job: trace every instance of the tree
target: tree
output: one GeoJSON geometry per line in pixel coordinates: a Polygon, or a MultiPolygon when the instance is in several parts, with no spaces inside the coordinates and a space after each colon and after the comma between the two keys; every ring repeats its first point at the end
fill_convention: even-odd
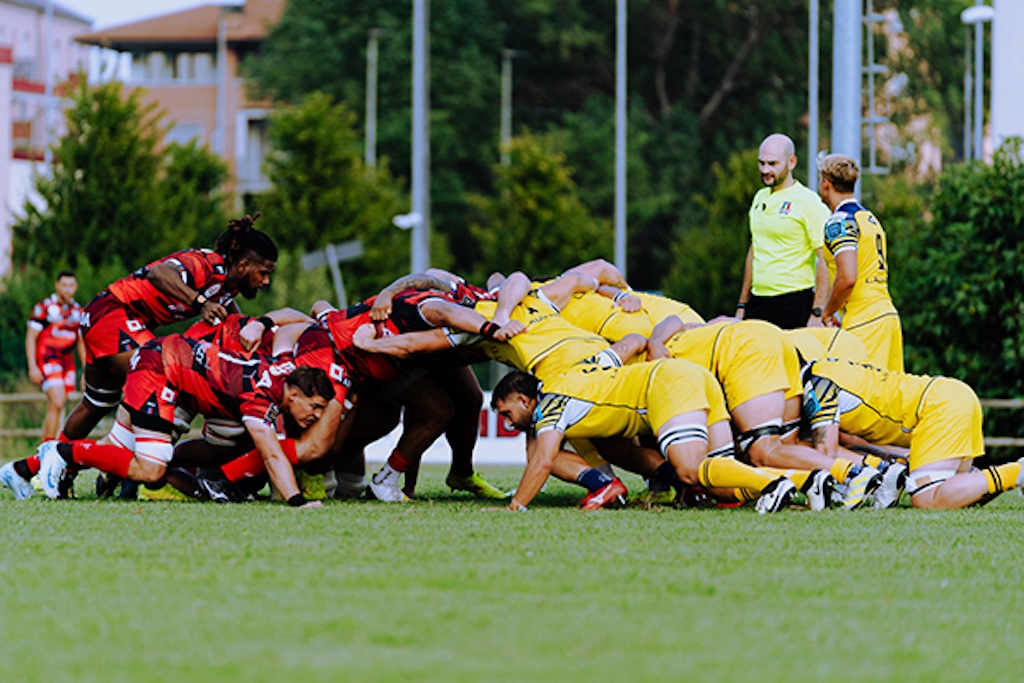
{"type": "Polygon", "coordinates": [[[599,257],[612,258],[613,238],[609,222],[591,218],[577,196],[570,170],[565,165],[564,155],[555,149],[549,137],[526,134],[514,139],[510,149],[510,165],[494,167],[496,196],[473,195],[469,201],[476,211],[469,229],[480,245],[482,255],[480,267],[474,274],[481,280],[492,271],[508,272],[520,269],[533,277],[552,275],[583,261],[599,257]]]}
{"type": "Polygon", "coordinates": [[[731,154],[724,164],[713,164],[711,169],[715,190],[711,197],[697,196],[694,202],[704,210],[706,218],[700,222],[687,225],[681,228],[671,250],[672,264],[664,279],[665,293],[686,302],[708,319],[723,314],[732,315],[742,282],[744,262],[750,242],[747,213],[752,198],[761,185],[756,170],[757,151],[753,149],[731,154]]]}
{"type": "Polygon", "coordinates": [[[107,82],[92,87],[83,75],[76,81],[65,116],[67,132],[55,146],[52,174],[38,176],[35,187],[43,203],[38,206],[30,199],[24,206],[24,216],[13,225],[15,263],[35,266],[46,274],[58,264],[76,268],[81,264],[117,264],[121,269],[137,267],[162,254],[196,244],[208,244],[224,226],[225,218],[220,187],[228,172],[218,157],[194,144],[159,147],[164,130],[159,124],[160,114],[154,105],[142,105],[138,89],[125,95],[119,82],[107,82]]]}
{"type": "Polygon", "coordinates": [[[313,93],[296,105],[280,107],[272,114],[268,131],[271,149],[265,165],[272,188],[255,200],[264,217],[262,221],[283,249],[306,251],[331,243],[359,238],[363,241],[366,253],[362,259],[346,266],[345,279],[349,294],[363,298],[374,294],[395,277],[408,271],[409,235],[392,227],[392,217],[406,211],[407,204],[398,184],[388,172],[386,158],[380,160],[374,173],[364,166],[359,136],[355,128],[355,115],[344,105],[335,103],[325,93],[313,93]]]}

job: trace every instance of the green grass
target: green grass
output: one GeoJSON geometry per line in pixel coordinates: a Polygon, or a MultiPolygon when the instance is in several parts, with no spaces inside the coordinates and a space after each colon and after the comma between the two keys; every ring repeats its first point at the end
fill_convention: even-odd
{"type": "MultiPolygon", "coordinates": [[[[573,508],[579,490],[554,482],[527,514],[486,512],[484,503],[446,492],[442,469],[427,468],[420,488],[426,499],[407,505],[331,502],[322,510],[293,510],[279,504],[237,505],[76,500],[14,502],[7,491],[0,495],[0,681],[634,681],[649,680],[752,681],[1017,681],[1024,666],[1021,558],[1024,554],[1024,500],[1014,492],[981,509],[936,514],[909,510],[810,513],[796,510],[762,518],[750,511],[613,510],[585,514],[573,508]]],[[[485,470],[494,483],[511,488],[519,476],[514,467],[485,470]]]]}

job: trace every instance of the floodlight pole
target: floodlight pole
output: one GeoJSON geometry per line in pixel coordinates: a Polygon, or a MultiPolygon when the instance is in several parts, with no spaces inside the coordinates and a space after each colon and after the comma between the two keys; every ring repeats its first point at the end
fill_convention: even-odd
{"type": "Polygon", "coordinates": [[[615,264],[621,272],[623,277],[627,276],[626,210],[627,206],[626,187],[626,141],[627,59],[627,12],[626,0],[617,0],[616,46],[616,64],[615,155],[615,264]]]}
{"type": "Polygon", "coordinates": [[[808,84],[808,153],[807,157],[808,171],[808,186],[817,190],[817,158],[819,138],[819,0],[809,0],[809,61],[808,84]]]}
{"type": "Polygon", "coordinates": [[[54,13],[53,0],[46,0],[45,13],[45,37],[46,43],[44,69],[44,97],[43,122],[44,172],[49,176],[52,166],[51,134],[53,99],[54,44],[53,33],[53,25],[54,13]]]}
{"type": "Polygon", "coordinates": [[[412,227],[411,271],[416,273],[425,271],[429,266],[429,236],[430,226],[429,169],[430,160],[428,115],[429,109],[429,35],[428,31],[429,15],[429,0],[413,0],[413,75],[412,96],[413,102],[412,133],[412,212],[421,218],[412,227]]]}

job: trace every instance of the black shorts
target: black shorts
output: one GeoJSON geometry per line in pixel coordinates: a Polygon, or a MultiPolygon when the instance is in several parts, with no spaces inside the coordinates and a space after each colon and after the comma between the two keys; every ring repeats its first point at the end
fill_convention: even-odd
{"type": "Polygon", "coordinates": [[[746,306],[744,319],[756,319],[770,322],[783,329],[790,329],[806,327],[811,314],[814,297],[814,289],[807,289],[774,296],[768,296],[764,297],[751,294],[746,306]]]}

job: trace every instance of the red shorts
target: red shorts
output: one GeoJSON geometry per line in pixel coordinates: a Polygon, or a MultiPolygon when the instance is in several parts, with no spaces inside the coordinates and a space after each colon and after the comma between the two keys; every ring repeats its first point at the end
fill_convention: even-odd
{"type": "Polygon", "coordinates": [[[114,296],[105,292],[93,299],[84,309],[81,331],[85,346],[87,364],[93,364],[96,360],[136,349],[156,337],[143,321],[114,296]]]}
{"type": "Polygon", "coordinates": [[[133,427],[138,427],[161,433],[172,434],[175,412],[179,396],[178,390],[171,384],[164,371],[163,356],[160,347],[155,345],[139,349],[133,360],[123,391],[122,405],[131,413],[133,427]]]}
{"type": "Polygon", "coordinates": [[[76,389],[76,370],[73,352],[73,347],[65,350],[59,350],[44,346],[39,346],[36,352],[36,363],[43,375],[42,389],[44,392],[63,383],[66,393],[70,393],[76,389]]]}

